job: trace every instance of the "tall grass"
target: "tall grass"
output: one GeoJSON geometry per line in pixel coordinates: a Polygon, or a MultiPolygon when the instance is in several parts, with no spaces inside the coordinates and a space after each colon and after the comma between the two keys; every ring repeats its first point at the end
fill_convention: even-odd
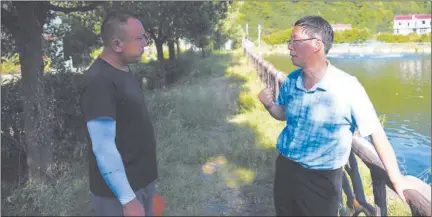
{"type": "MultiPolygon", "coordinates": [[[[218,52],[204,59],[196,59],[188,68],[189,73],[169,88],[149,90],[144,93],[155,130],[157,141],[157,152],[159,175],[157,190],[166,200],[166,207],[164,215],[274,215],[273,196],[274,163],[277,156],[275,148],[276,139],[285,124],[272,118],[258,101],[257,94],[263,87],[253,69],[249,65],[240,50],[232,52],[218,52]]],[[[23,188],[18,189],[6,197],[2,198],[2,215],[90,215],[90,206],[88,189],[87,160],[86,153],[72,165],[65,166],[61,175],[55,181],[40,183],[30,182],[23,188]]],[[[369,201],[371,197],[370,177],[362,163],[360,167],[369,201]]],[[[390,215],[403,213],[392,211],[400,208],[390,208],[390,215]]]]}
{"type": "MultiPolygon", "coordinates": [[[[253,214],[267,214],[272,200],[271,189],[271,173],[267,165],[272,164],[274,153],[258,148],[254,131],[245,125],[231,121],[239,113],[238,98],[243,81],[225,76],[225,72],[234,62],[232,54],[220,52],[205,59],[196,59],[189,68],[189,75],[185,76],[178,84],[166,89],[149,90],[145,93],[158,141],[158,158],[159,170],[158,191],[166,198],[167,206],[164,215],[211,215],[248,213],[253,214]]],[[[2,184],[2,197],[2,215],[90,215],[90,206],[88,189],[87,156],[84,152],[73,164],[59,165],[61,171],[55,180],[40,182],[30,181],[23,187],[7,192],[7,187],[2,184]]]]}
{"type": "Polygon", "coordinates": [[[272,171],[268,169],[272,166],[275,152],[262,148],[252,128],[245,122],[239,122],[241,109],[239,105],[238,97],[244,81],[231,77],[225,76],[225,71],[236,69],[233,65],[240,56],[222,53],[214,55],[198,63],[193,74],[186,78],[187,85],[176,86],[165,91],[157,91],[149,97],[150,105],[153,115],[159,144],[158,151],[160,171],[160,176],[158,188],[167,201],[166,215],[243,215],[260,214],[267,215],[272,213],[272,171]]]}

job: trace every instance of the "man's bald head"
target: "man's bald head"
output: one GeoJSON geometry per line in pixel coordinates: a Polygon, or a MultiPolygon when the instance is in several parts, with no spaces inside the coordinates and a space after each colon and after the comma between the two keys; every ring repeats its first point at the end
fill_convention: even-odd
{"type": "Polygon", "coordinates": [[[114,12],[109,14],[108,14],[106,18],[104,20],[101,27],[101,35],[103,43],[105,46],[109,46],[111,43],[113,39],[117,38],[123,40],[124,38],[124,27],[127,23],[129,19],[138,19],[137,17],[131,14],[123,12],[114,12]]]}
{"type": "Polygon", "coordinates": [[[141,22],[137,17],[127,13],[121,12],[115,12],[107,16],[102,24],[101,29],[101,34],[104,45],[103,54],[110,54],[120,62],[123,62],[126,66],[126,64],[135,63],[140,61],[145,48],[148,44],[148,40],[145,34],[145,30],[141,22]]]}

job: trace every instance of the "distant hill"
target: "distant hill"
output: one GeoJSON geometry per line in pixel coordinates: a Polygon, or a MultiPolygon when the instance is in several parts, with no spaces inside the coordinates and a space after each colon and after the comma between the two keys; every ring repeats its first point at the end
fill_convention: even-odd
{"type": "Polygon", "coordinates": [[[304,16],[309,15],[318,15],[322,16],[332,24],[351,24],[353,28],[357,28],[361,29],[366,28],[373,34],[380,32],[392,32],[393,19],[395,15],[419,13],[431,13],[431,0],[427,1],[351,1],[347,2],[321,1],[297,1],[293,2],[253,1],[235,2],[234,7],[238,7],[238,13],[234,22],[239,25],[244,29],[247,22],[249,25],[249,34],[253,39],[257,39],[257,25],[261,24],[262,35],[266,35],[290,28],[294,25],[295,21],[304,16]]]}

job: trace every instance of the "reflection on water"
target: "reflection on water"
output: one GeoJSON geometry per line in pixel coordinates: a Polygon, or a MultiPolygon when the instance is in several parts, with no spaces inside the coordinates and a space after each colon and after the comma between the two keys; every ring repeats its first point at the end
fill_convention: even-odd
{"type": "Polygon", "coordinates": [[[430,71],[431,67],[431,62],[429,58],[429,60],[419,59],[408,59],[406,60],[401,60],[399,64],[400,69],[399,72],[401,72],[396,74],[397,79],[400,80],[405,83],[418,83],[431,85],[431,75],[430,71]]]}
{"type": "MultiPolygon", "coordinates": [[[[336,55],[328,56],[329,60],[332,64],[350,74],[356,76],[365,88],[379,115],[386,115],[385,129],[390,140],[396,152],[398,159],[401,163],[402,170],[411,175],[420,176],[426,170],[430,170],[431,166],[431,55],[404,54],[390,55],[375,55],[377,54],[359,55],[351,54],[349,55],[336,55]]],[[[278,69],[289,73],[296,68],[289,60],[289,56],[283,55],[273,55],[265,58],[276,66],[278,69]]],[[[428,175],[419,178],[425,178],[429,183],[431,180],[430,171],[428,175]]]]}

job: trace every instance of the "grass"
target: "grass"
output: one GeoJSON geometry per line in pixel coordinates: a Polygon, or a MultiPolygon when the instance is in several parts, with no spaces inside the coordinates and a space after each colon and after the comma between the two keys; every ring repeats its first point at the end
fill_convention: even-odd
{"type": "MultiPolygon", "coordinates": [[[[272,118],[257,100],[258,92],[264,87],[240,50],[231,52],[218,52],[206,58],[194,61],[190,68],[190,72],[169,88],[146,91],[146,99],[155,130],[158,143],[157,150],[159,173],[157,191],[167,200],[164,215],[274,215],[273,196],[274,163],[277,156],[275,148],[276,139],[285,124],[272,118]]],[[[12,195],[2,200],[2,215],[89,215],[90,208],[87,173],[85,159],[68,168],[55,182],[45,183],[28,183],[26,187],[15,191],[12,195]]],[[[370,177],[364,164],[358,162],[368,200],[372,202],[370,177]]],[[[389,215],[400,215],[409,214],[396,202],[389,201],[389,215]]]]}
{"type": "Polygon", "coordinates": [[[225,72],[240,70],[235,62],[240,58],[241,52],[232,54],[226,53],[216,54],[199,63],[196,67],[197,71],[182,81],[187,81],[187,85],[178,85],[164,91],[157,91],[149,95],[150,111],[154,111],[153,115],[159,144],[158,151],[160,171],[158,190],[168,200],[165,215],[239,215],[261,214],[266,215],[273,213],[272,196],[272,170],[275,152],[259,144],[263,140],[256,136],[254,130],[240,113],[243,109],[239,104],[238,98],[240,93],[244,88],[245,81],[234,76],[226,76],[225,72]]]}
{"type": "MultiPolygon", "coordinates": [[[[256,138],[254,130],[245,122],[239,122],[240,107],[238,100],[244,81],[224,73],[233,66],[242,53],[235,54],[220,52],[204,59],[200,58],[191,65],[190,73],[168,88],[146,91],[146,99],[154,125],[158,144],[158,163],[159,169],[158,192],[165,197],[167,204],[164,215],[232,215],[273,214],[272,197],[272,171],[275,152],[258,144],[265,139],[256,138]]],[[[2,198],[2,215],[89,215],[90,207],[86,163],[88,158],[84,157],[66,168],[61,176],[56,178],[56,182],[30,182],[2,198]]],[[[2,185],[2,191],[6,193],[6,186],[2,185]]]]}

